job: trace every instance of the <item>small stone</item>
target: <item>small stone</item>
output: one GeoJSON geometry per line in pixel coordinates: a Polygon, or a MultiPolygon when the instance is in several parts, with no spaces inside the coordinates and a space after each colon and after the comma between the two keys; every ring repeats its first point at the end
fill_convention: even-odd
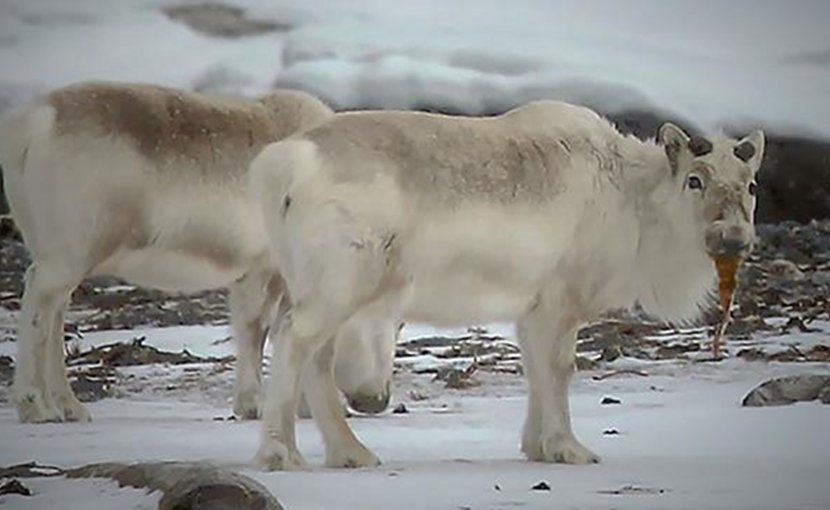
{"type": "Polygon", "coordinates": [[[756,347],[751,347],[749,348],[741,349],[736,356],[747,361],[751,361],[766,360],[767,356],[763,350],[756,347]]]}
{"type": "Polygon", "coordinates": [[[619,405],[623,402],[621,400],[614,397],[608,396],[604,396],[600,403],[602,405],[619,405]]]}
{"type": "Polygon", "coordinates": [[[392,411],[393,414],[408,414],[409,412],[408,408],[406,407],[404,403],[400,403],[394,407],[392,411]]]}
{"type": "Polygon", "coordinates": [[[794,281],[802,280],[804,277],[804,273],[797,267],[795,263],[785,259],[776,259],[769,263],[767,270],[770,275],[776,277],[783,279],[783,280],[794,281]]]}
{"type": "Polygon", "coordinates": [[[584,371],[597,369],[599,367],[599,363],[586,357],[577,355],[575,358],[575,363],[578,371],[584,371]]]}
{"type": "Polygon", "coordinates": [[[16,494],[26,496],[31,496],[32,494],[30,489],[29,489],[18,480],[16,479],[11,479],[0,487],[0,495],[12,494],[16,494]]]}
{"type": "Polygon", "coordinates": [[[499,484],[495,484],[493,488],[495,489],[493,490],[500,492],[502,489],[500,485],[499,484]]]}
{"type": "Polygon", "coordinates": [[[830,346],[821,344],[813,346],[807,353],[806,356],[809,361],[820,362],[825,362],[830,361],[830,346]]]}
{"type": "Polygon", "coordinates": [[[551,486],[545,481],[541,481],[530,488],[532,489],[530,490],[539,491],[551,491],[551,486]]]}
{"type": "Polygon", "coordinates": [[[611,362],[623,356],[623,351],[620,345],[615,344],[603,347],[599,360],[602,361],[611,362]]]}
{"type": "Polygon", "coordinates": [[[606,429],[603,431],[603,435],[618,435],[620,434],[619,430],[618,430],[614,428],[608,428],[610,429],[606,429]]]}

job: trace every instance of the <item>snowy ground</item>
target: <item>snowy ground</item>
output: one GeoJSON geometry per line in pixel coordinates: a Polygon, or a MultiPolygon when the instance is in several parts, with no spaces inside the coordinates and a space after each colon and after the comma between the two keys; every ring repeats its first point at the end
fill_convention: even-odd
{"type": "MultiPolygon", "coordinates": [[[[220,420],[229,414],[230,371],[214,376],[207,398],[196,387],[172,392],[155,391],[180,379],[182,367],[149,366],[126,369],[125,373],[153,373],[142,391],[90,404],[95,420],[88,424],[21,425],[10,407],[0,407],[0,467],[31,460],[66,467],[101,461],[206,460],[241,470],[267,485],[289,509],[357,509],[622,508],[826,509],[830,500],[830,440],[830,407],[811,402],[780,408],[740,408],[740,400],[752,387],[771,376],[795,373],[829,373],[827,363],[757,363],[733,359],[719,363],[621,359],[602,369],[636,368],[649,374],[594,380],[599,371],[580,372],[572,388],[572,406],[577,435],[604,458],[601,465],[576,467],[523,462],[517,445],[524,411],[524,382],[521,376],[502,373],[479,373],[482,385],[468,390],[446,390],[429,375],[402,369],[396,374],[394,403],[404,402],[410,413],[350,419],[359,436],[384,459],[381,469],[338,471],[321,468],[323,448],[311,420],[299,423],[299,444],[313,467],[308,473],[264,473],[250,464],[258,439],[258,423],[220,420]],[[621,399],[621,405],[599,405],[604,395],[621,399]],[[547,481],[552,491],[531,491],[539,481],[547,481]]],[[[23,480],[35,493],[33,497],[5,496],[0,500],[7,509],[153,508],[159,497],[103,481],[69,481],[61,479],[23,480]]],[[[223,355],[230,346],[213,342],[226,334],[224,328],[191,327],[91,333],[82,340],[90,346],[142,334],[150,344],[174,351],[184,347],[201,354],[223,355]]],[[[818,333],[766,338],[765,343],[808,344],[827,339],[827,330],[818,333]]],[[[404,331],[404,339],[442,332],[415,327],[404,331]]],[[[502,334],[511,335],[510,327],[497,328],[502,334]]]]}

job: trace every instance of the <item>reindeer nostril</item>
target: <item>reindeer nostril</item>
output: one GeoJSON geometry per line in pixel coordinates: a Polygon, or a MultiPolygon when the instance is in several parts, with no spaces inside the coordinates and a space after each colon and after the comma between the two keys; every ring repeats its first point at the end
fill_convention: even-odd
{"type": "Polygon", "coordinates": [[[733,256],[745,253],[749,249],[749,244],[741,237],[727,237],[722,241],[720,250],[724,255],[733,256]]]}
{"type": "Polygon", "coordinates": [[[751,250],[751,235],[747,235],[747,231],[742,226],[736,225],[730,225],[728,226],[721,224],[713,224],[711,228],[707,230],[705,237],[706,249],[711,256],[744,256],[751,250]]]}

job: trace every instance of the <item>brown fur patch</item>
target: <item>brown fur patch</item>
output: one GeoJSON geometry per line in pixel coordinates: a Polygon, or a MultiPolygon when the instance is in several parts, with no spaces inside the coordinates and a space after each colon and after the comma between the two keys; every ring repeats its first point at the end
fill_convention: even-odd
{"type": "MultiPolygon", "coordinates": [[[[305,137],[316,142],[330,160],[349,170],[348,180],[355,179],[354,169],[364,167],[363,175],[368,181],[374,177],[374,165],[387,166],[396,171],[396,177],[403,189],[410,189],[416,193],[425,191],[440,196],[442,201],[453,202],[461,198],[484,195],[503,203],[518,201],[544,201],[557,195],[561,186],[558,168],[565,164],[578,140],[569,140],[564,144],[554,137],[538,136],[512,124],[506,124],[504,117],[478,119],[419,113],[374,112],[338,115],[331,121],[309,131],[305,137]],[[369,163],[362,160],[367,153],[379,156],[369,163]],[[354,164],[345,163],[353,157],[354,164]]],[[[335,176],[339,170],[332,168],[335,176]]]]}
{"type": "Polygon", "coordinates": [[[214,97],[151,85],[93,82],[58,89],[47,96],[47,102],[56,109],[55,130],[58,136],[85,132],[103,138],[123,136],[128,139],[140,154],[161,168],[163,163],[183,163],[198,167],[204,172],[239,173],[246,171],[248,163],[265,144],[278,140],[323,117],[328,109],[310,96],[292,92],[266,96],[260,101],[214,97]],[[310,108],[293,103],[303,100],[312,103],[310,108]]]}

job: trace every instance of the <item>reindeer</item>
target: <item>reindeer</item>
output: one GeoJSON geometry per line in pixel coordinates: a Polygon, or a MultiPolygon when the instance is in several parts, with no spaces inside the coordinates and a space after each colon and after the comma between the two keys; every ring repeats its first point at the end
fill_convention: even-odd
{"type": "Polygon", "coordinates": [[[294,410],[301,387],[324,436],[328,466],[374,466],[380,461],[351,433],[336,402],[330,367],[333,334],[353,315],[367,311],[445,326],[514,320],[530,386],[521,449],[529,460],[575,464],[596,463],[600,458],[580,443],[572,430],[568,398],[578,328],[608,310],[638,303],[669,322],[692,319],[710,299],[715,272],[711,258],[718,255],[747,256],[754,240],[755,178],[764,150],[764,135],[758,130],[742,140],[691,137],[673,124],[662,125],[657,143],[623,136],[610,123],[588,109],[550,100],[528,104],[495,118],[467,118],[408,112],[358,112],[338,114],[306,132],[267,147],[251,162],[250,188],[262,207],[272,249],[278,259],[293,305],[273,340],[276,369],[266,396],[258,459],[269,469],[296,469],[305,465],[294,438],[294,410]]]}
{"type": "MultiPolygon", "coordinates": [[[[247,419],[258,415],[263,344],[269,328],[287,307],[277,307],[284,286],[276,263],[270,257],[260,207],[248,198],[246,173],[251,160],[265,145],[315,125],[333,114],[329,108],[311,95],[294,91],[277,91],[254,100],[213,97],[149,85],[94,82],[61,88],[6,116],[0,124],[0,154],[11,211],[34,261],[27,272],[19,322],[17,363],[13,386],[13,401],[22,422],[87,421],[91,416],[71,390],[64,363],[63,318],[73,290],[86,277],[111,274],[135,284],[167,291],[184,292],[229,287],[231,319],[238,350],[233,412],[247,419]]],[[[388,403],[396,325],[378,321],[346,324],[339,336],[348,347],[341,352],[358,352],[362,355],[338,361],[338,381],[355,409],[378,413],[388,403]]]]}

